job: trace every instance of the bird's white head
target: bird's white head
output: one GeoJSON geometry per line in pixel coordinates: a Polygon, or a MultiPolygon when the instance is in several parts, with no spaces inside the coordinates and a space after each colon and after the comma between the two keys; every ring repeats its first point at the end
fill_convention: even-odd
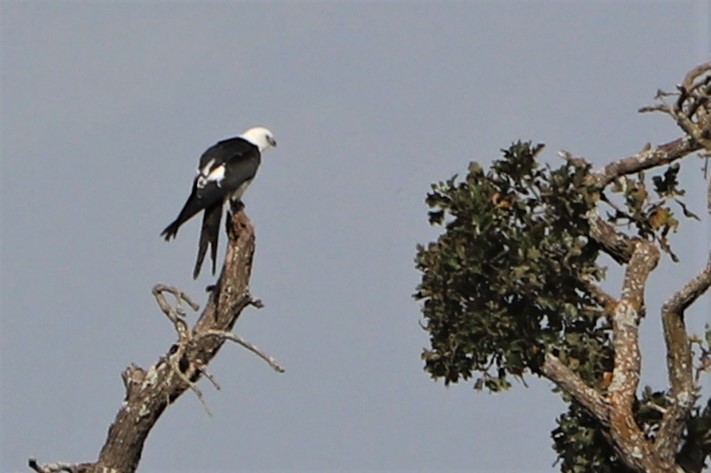
{"type": "Polygon", "coordinates": [[[244,132],[241,137],[258,147],[260,152],[261,153],[268,149],[277,146],[276,142],[271,131],[265,127],[257,126],[249,129],[244,132]]]}

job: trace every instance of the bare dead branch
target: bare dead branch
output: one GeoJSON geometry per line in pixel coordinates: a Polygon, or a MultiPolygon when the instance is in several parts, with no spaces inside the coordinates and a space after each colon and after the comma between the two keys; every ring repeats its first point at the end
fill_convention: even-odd
{"type": "Polygon", "coordinates": [[[658,111],[672,116],[680,128],[691,138],[703,148],[711,151],[711,114],[708,107],[711,102],[711,62],[707,62],[696,67],[690,71],[682,82],[677,88],[677,92],[658,93],[656,98],[659,103],[655,105],[641,108],[639,112],[647,112],[658,111]],[[664,99],[669,96],[678,96],[673,104],[666,103],[664,99]]]}
{"type": "Polygon", "coordinates": [[[672,116],[686,134],[684,137],[675,140],[658,146],[646,146],[637,154],[612,162],[592,175],[593,182],[603,188],[619,177],[636,173],[643,170],[671,163],[704,148],[711,149],[711,120],[708,113],[711,76],[711,62],[697,66],[688,73],[679,88],[679,92],[670,93],[659,90],[657,96],[658,104],[641,108],[639,112],[661,112],[672,116]],[[679,97],[674,105],[665,103],[663,98],[674,95],[679,97]]]}
{"type": "MultiPolygon", "coordinates": [[[[711,73],[711,62],[707,62],[699,65],[690,70],[687,74],[682,82],[681,87],[688,93],[692,93],[699,87],[704,84],[704,80],[701,80],[705,74],[711,73]]],[[[705,83],[707,84],[708,84],[708,77],[705,83]]]]}
{"type": "MultiPolygon", "coordinates": [[[[669,104],[664,103],[662,104],[657,104],[657,105],[641,107],[637,112],[641,113],[660,112],[668,114],[673,116],[673,109],[669,104]]],[[[658,92],[657,96],[658,98],[663,97],[658,92]]],[[[667,95],[672,95],[670,94],[664,94],[667,95]]]]}
{"type": "MultiPolygon", "coordinates": [[[[209,416],[213,416],[205,399],[201,389],[198,388],[197,384],[190,379],[181,371],[178,360],[182,358],[183,353],[176,351],[176,355],[180,354],[180,357],[172,355],[166,361],[173,371],[189,388],[196,396],[209,416]]],[[[204,375],[204,369],[199,369],[199,374],[204,375]]]]}
{"type": "Polygon", "coordinates": [[[217,382],[214,376],[210,373],[209,373],[205,367],[203,367],[202,372],[202,376],[203,376],[210,381],[213,386],[216,390],[221,390],[221,386],[217,382]]]}
{"type": "Polygon", "coordinates": [[[670,298],[665,303],[662,308],[662,318],[667,355],[667,368],[670,386],[668,396],[670,405],[662,419],[655,444],[658,453],[666,462],[670,463],[674,461],[677,447],[680,442],[686,421],[692,410],[697,396],[695,390],[691,352],[691,345],[687,333],[684,318],[685,310],[695,301],[708,290],[711,285],[711,252],[705,267],[670,298]]]}
{"type": "Polygon", "coordinates": [[[179,366],[179,362],[185,359],[185,352],[194,341],[188,325],[184,318],[186,315],[182,307],[182,301],[187,302],[193,310],[198,310],[199,306],[188,297],[183,291],[172,286],[161,284],[156,284],[153,289],[152,292],[160,308],[173,324],[178,334],[178,343],[174,350],[171,350],[168,356],[162,359],[173,371],[189,388],[196,396],[203,406],[208,415],[213,416],[205,400],[202,392],[193,381],[190,380],[181,370],[179,366]],[[165,300],[164,292],[172,293],[175,298],[176,304],[174,308],[165,300]]]}
{"type": "Polygon", "coordinates": [[[198,311],[198,306],[185,293],[174,287],[158,284],[153,289],[153,294],[161,310],[171,322],[178,333],[178,340],[159,361],[145,370],[133,364],[121,373],[126,390],[126,396],[108,432],[107,438],[96,462],[80,464],[57,463],[41,465],[33,459],[28,463],[37,473],[104,473],[109,471],[125,473],[134,473],[138,465],[146,438],[164,410],[188,389],[192,390],[207,409],[201,392],[195,383],[204,375],[214,383],[214,379],[207,372],[206,367],[229,337],[221,336],[205,336],[204,333],[221,333],[231,331],[244,308],[250,305],[258,306],[262,303],[249,295],[248,285],[254,249],[254,229],[242,211],[237,211],[228,220],[228,244],[221,274],[208,299],[208,303],[191,330],[185,319],[184,303],[198,311]],[[170,306],[164,294],[172,294],[175,299],[175,306],[170,306]]]}
{"type": "Polygon", "coordinates": [[[265,361],[274,370],[279,373],[285,372],[284,368],[280,366],[278,362],[272,357],[261,350],[253,344],[231,332],[212,330],[210,330],[202,334],[202,336],[211,336],[220,337],[234,342],[242,346],[248,350],[254,353],[265,361]]]}
{"type": "Polygon", "coordinates": [[[703,130],[707,125],[708,112],[707,108],[711,91],[711,61],[700,65],[693,69],[688,73],[680,86],[678,86],[679,92],[679,97],[675,105],[675,111],[678,118],[685,120],[685,126],[681,124],[679,125],[702,143],[708,140],[709,137],[708,130],[703,130]],[[687,130],[687,127],[693,127],[693,125],[700,125],[696,130],[687,130]],[[699,137],[696,136],[695,132],[701,133],[699,137]]]}
{"type": "Polygon", "coordinates": [[[185,302],[195,311],[199,311],[199,305],[193,301],[188,295],[181,290],[175,287],[163,284],[157,284],[153,287],[152,292],[160,308],[169,319],[174,322],[177,317],[183,317],[186,315],[182,307],[182,303],[185,302]],[[172,294],[175,298],[177,306],[173,307],[166,301],[164,294],[166,292],[172,294]]]}
{"type": "Polygon", "coordinates": [[[86,463],[78,464],[74,464],[63,462],[57,462],[44,464],[40,464],[33,458],[28,459],[28,466],[38,473],[85,473],[90,465],[86,463]]]}

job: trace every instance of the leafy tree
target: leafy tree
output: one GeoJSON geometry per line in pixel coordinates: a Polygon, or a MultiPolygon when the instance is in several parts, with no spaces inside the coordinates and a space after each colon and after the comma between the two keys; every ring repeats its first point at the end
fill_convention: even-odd
{"type": "Polygon", "coordinates": [[[638,389],[641,365],[637,330],[646,314],[644,291],[647,280],[663,252],[678,261],[666,237],[678,228],[680,218],[699,218],[686,207],[677,177],[682,159],[699,151],[711,152],[711,62],[691,70],[675,94],[658,93],[658,104],[640,111],[661,111],[673,117],[685,135],[661,146],[646,145],[638,154],[612,162],[595,173],[586,160],[562,151],[563,163],[557,167],[540,164],[543,145],[515,142],[486,170],[472,162],[466,175],[435,184],[427,197],[430,223],[444,230],[437,240],[417,249],[416,264],[423,277],[415,295],[420,302],[431,345],[422,355],[427,373],[446,384],[472,380],[475,388],[498,392],[511,388],[511,380],[530,374],[550,379],[568,404],[568,411],[560,416],[552,436],[562,472],[699,472],[711,451],[711,401],[702,407],[698,375],[711,366],[711,328],[707,327],[705,340],[686,334],[684,311],[711,286],[711,257],[699,274],[673,293],[661,309],[669,384],[664,390],[638,389]],[[626,270],[619,296],[608,294],[600,287],[606,275],[600,259],[605,253],[626,270]],[[673,95],[674,103],[664,102],[673,95]]]}

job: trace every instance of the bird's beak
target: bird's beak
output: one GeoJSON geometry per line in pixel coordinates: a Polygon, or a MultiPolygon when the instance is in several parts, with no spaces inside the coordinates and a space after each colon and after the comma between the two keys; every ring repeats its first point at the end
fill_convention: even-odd
{"type": "Polygon", "coordinates": [[[278,145],[273,137],[268,137],[268,141],[269,143],[272,147],[276,147],[278,145]]]}

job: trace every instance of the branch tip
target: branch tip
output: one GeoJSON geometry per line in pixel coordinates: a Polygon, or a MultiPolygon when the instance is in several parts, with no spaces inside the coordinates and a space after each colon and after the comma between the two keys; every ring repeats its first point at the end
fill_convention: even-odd
{"type": "Polygon", "coordinates": [[[257,346],[237,335],[231,332],[216,330],[209,330],[199,335],[202,337],[208,337],[212,336],[217,337],[234,342],[255,354],[265,361],[273,370],[279,373],[284,373],[285,369],[272,357],[261,350],[257,346]]]}

